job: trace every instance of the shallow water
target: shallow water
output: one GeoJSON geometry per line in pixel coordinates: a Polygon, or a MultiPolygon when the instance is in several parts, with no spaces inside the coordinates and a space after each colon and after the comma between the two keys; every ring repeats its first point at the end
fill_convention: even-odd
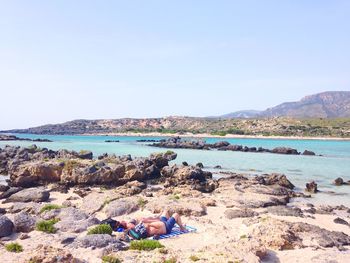
{"type": "MultiPolygon", "coordinates": [[[[284,155],[265,153],[255,153],[212,151],[184,149],[176,149],[178,157],[174,162],[179,163],[186,161],[190,164],[203,163],[206,169],[213,170],[214,166],[221,165],[223,170],[251,174],[256,174],[276,172],[286,174],[291,181],[301,190],[304,188],[306,182],[313,180],[317,182],[320,190],[329,191],[333,191],[337,194],[318,194],[314,195],[313,202],[336,205],[341,204],[350,206],[350,186],[346,186],[336,187],[331,184],[335,178],[341,177],[345,180],[350,180],[350,141],[305,140],[267,139],[223,139],[230,142],[230,143],[253,147],[262,147],[270,149],[279,146],[285,146],[295,148],[299,151],[310,150],[321,156],[306,156],[284,155]]],[[[115,136],[85,136],[39,135],[21,134],[17,137],[30,138],[47,138],[54,142],[35,142],[38,147],[46,147],[55,150],[62,149],[77,150],[92,150],[95,156],[106,152],[121,155],[130,154],[133,156],[146,156],[154,152],[158,152],[165,149],[151,147],[145,143],[139,143],[135,140],[142,139],[162,139],[158,137],[137,137],[115,136]],[[119,143],[106,143],[105,140],[119,140],[119,143]]],[[[14,145],[29,146],[34,142],[15,141],[4,142],[0,140],[0,148],[7,144],[14,145]]],[[[211,143],[223,140],[218,138],[207,138],[206,141],[211,143]]]]}

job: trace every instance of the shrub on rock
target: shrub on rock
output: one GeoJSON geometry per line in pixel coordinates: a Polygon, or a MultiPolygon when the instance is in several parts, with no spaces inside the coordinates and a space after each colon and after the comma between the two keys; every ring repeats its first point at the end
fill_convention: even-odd
{"type": "Polygon", "coordinates": [[[111,235],[113,231],[110,225],[105,224],[101,224],[101,225],[96,226],[90,229],[87,234],[89,235],[98,234],[107,234],[111,235]]]}
{"type": "Polygon", "coordinates": [[[47,220],[39,221],[36,225],[36,230],[41,231],[47,233],[54,233],[58,230],[54,227],[54,224],[58,222],[60,220],[56,219],[50,219],[52,220],[47,220]]]}
{"type": "Polygon", "coordinates": [[[62,208],[62,206],[54,204],[47,204],[41,208],[40,213],[44,213],[44,212],[53,210],[62,208]]]}

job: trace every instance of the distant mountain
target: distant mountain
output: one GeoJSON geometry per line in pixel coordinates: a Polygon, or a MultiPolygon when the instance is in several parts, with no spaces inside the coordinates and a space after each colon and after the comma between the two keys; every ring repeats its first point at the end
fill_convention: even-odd
{"type": "Polygon", "coordinates": [[[285,116],[297,118],[329,118],[346,117],[350,117],[350,91],[333,91],[331,92],[325,92],[313,95],[307,96],[296,102],[287,102],[271,108],[269,108],[259,114],[260,117],[272,117],[285,116]]]}
{"type": "Polygon", "coordinates": [[[253,118],[257,116],[261,113],[261,111],[253,110],[241,110],[243,111],[238,111],[226,114],[225,115],[221,115],[220,118],[253,118]]]}
{"type": "Polygon", "coordinates": [[[228,134],[265,135],[277,135],[320,136],[329,135],[341,137],[350,137],[350,120],[342,121],[335,118],[346,117],[350,118],[350,91],[339,91],[337,92],[325,92],[305,97],[297,102],[287,102],[260,112],[252,110],[235,112],[217,117],[208,117],[204,118],[196,117],[182,117],[176,116],[160,118],[136,119],[128,118],[120,119],[76,120],[58,124],[51,124],[25,129],[19,129],[1,132],[20,133],[45,134],[101,134],[124,133],[139,133],[156,132],[166,134],[172,134],[176,133],[183,134],[189,133],[198,134],[210,133],[216,135],[228,134]],[[317,118],[324,118],[322,121],[317,118]]]}
{"type": "Polygon", "coordinates": [[[250,110],[246,111],[240,111],[220,116],[218,118],[251,118],[282,117],[305,118],[331,118],[350,117],[350,91],[330,91],[307,96],[296,102],[286,102],[259,112],[259,111],[250,110]]]}

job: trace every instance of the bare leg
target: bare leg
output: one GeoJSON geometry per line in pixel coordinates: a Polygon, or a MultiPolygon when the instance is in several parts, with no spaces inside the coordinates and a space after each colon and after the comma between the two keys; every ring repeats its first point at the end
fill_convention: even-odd
{"type": "Polygon", "coordinates": [[[176,222],[179,226],[181,231],[186,231],[185,225],[182,223],[181,217],[178,213],[174,213],[172,216],[175,220],[176,222]]]}
{"type": "Polygon", "coordinates": [[[159,217],[163,216],[167,218],[168,220],[170,217],[170,215],[168,210],[164,210],[160,216],[159,217]]]}

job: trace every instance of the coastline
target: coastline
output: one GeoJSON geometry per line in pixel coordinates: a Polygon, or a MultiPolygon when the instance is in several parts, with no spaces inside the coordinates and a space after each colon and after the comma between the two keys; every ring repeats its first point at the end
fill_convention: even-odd
{"type": "Polygon", "coordinates": [[[157,133],[159,132],[140,133],[127,132],[125,133],[103,133],[81,134],[78,135],[82,136],[114,136],[137,137],[175,137],[180,136],[178,137],[197,138],[211,138],[234,139],[266,139],[279,140],[283,139],[288,140],[312,140],[333,141],[350,141],[350,138],[332,137],[317,137],[295,136],[274,136],[252,135],[240,135],[228,134],[224,136],[214,135],[206,133],[198,134],[186,133],[182,134],[178,133],[157,133]]]}

